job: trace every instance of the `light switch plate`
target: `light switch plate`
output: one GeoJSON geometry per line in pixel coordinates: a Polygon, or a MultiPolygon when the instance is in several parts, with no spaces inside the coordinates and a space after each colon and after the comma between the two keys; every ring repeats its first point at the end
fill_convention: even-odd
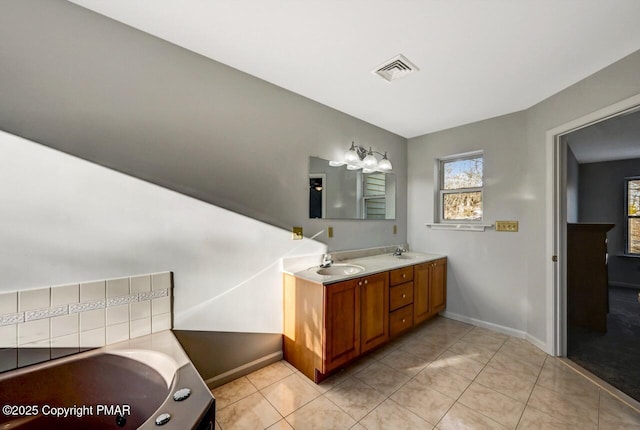
{"type": "Polygon", "coordinates": [[[299,240],[303,239],[303,228],[301,227],[292,227],[292,236],[293,240],[299,240]]]}
{"type": "Polygon", "coordinates": [[[327,235],[329,238],[333,238],[333,227],[328,227],[327,231],[327,235]]]}
{"type": "Polygon", "coordinates": [[[519,225],[518,221],[496,221],[495,224],[495,231],[510,232],[518,232],[519,226],[519,225]]]}

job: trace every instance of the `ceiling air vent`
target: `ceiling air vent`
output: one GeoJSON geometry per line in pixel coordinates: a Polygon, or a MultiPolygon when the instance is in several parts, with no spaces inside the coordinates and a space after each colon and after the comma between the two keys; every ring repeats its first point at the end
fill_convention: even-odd
{"type": "Polygon", "coordinates": [[[418,67],[401,54],[399,54],[380,65],[373,70],[372,73],[376,74],[390,82],[397,79],[404,77],[420,70],[418,67]]]}

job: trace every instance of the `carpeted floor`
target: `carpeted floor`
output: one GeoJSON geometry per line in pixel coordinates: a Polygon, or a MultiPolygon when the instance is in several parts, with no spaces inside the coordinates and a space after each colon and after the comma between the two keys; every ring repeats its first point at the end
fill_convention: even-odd
{"type": "Polygon", "coordinates": [[[607,333],[603,334],[590,332],[572,327],[568,328],[568,358],[640,402],[640,305],[638,298],[640,290],[625,288],[609,287],[610,312],[607,318],[607,333]]]}

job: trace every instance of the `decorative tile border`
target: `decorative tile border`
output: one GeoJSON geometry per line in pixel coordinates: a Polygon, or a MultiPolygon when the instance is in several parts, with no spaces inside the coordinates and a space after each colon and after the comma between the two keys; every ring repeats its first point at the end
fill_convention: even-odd
{"type": "Polygon", "coordinates": [[[24,320],[25,322],[54,317],[55,316],[65,315],[69,313],[69,305],[64,305],[58,306],[52,308],[48,308],[36,310],[26,311],[25,313],[24,320]]]}
{"type": "Polygon", "coordinates": [[[17,313],[1,315],[0,318],[0,326],[12,325],[14,324],[23,323],[24,321],[24,312],[20,312],[22,313],[17,313]]]}
{"type": "Polygon", "coordinates": [[[139,299],[138,294],[133,294],[131,295],[118,297],[110,298],[107,299],[107,307],[119,306],[121,305],[128,304],[130,303],[139,301],[139,299]]]}
{"type": "Polygon", "coordinates": [[[144,301],[151,300],[157,298],[164,297],[168,295],[168,291],[169,290],[166,289],[162,290],[158,290],[147,292],[139,293],[139,301],[144,301]]]}
{"type": "Polygon", "coordinates": [[[40,309],[8,314],[0,315],[0,327],[48,318],[78,313],[139,302],[151,301],[158,298],[171,296],[170,288],[166,289],[156,290],[146,292],[136,293],[124,296],[101,299],[86,302],[65,304],[49,308],[40,309]]]}
{"type": "Polygon", "coordinates": [[[104,309],[106,306],[106,299],[101,299],[93,301],[80,303],[69,304],[69,314],[89,311],[99,309],[104,309]]]}
{"type": "Polygon", "coordinates": [[[158,298],[170,296],[169,289],[162,289],[153,291],[106,299],[101,299],[93,301],[80,303],[75,303],[48,308],[10,314],[0,315],[0,326],[16,324],[48,318],[65,315],[83,312],[110,307],[123,305],[135,302],[140,302],[149,301],[158,298]]]}

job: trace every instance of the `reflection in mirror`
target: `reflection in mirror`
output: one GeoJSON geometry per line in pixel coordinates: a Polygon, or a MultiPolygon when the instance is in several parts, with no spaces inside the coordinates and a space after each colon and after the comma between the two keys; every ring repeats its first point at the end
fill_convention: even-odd
{"type": "Polygon", "coordinates": [[[364,174],[362,170],[349,170],[344,166],[333,167],[329,165],[329,161],[315,157],[310,157],[309,178],[309,218],[341,219],[395,219],[396,191],[396,179],[394,174],[377,172],[364,174]]]}

